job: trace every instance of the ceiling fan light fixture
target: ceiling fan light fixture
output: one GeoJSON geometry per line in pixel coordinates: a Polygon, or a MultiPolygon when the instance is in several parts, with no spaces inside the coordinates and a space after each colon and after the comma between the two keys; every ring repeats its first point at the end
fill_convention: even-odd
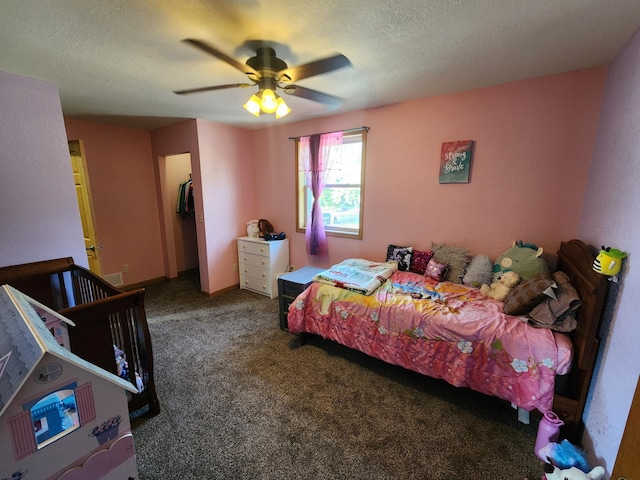
{"type": "Polygon", "coordinates": [[[257,117],[259,117],[260,113],[261,105],[261,101],[259,97],[254,93],[247,102],[243,106],[247,111],[257,117]]]}
{"type": "Polygon", "coordinates": [[[273,90],[267,88],[262,91],[261,100],[261,108],[263,112],[268,113],[274,113],[277,108],[277,96],[273,90]]]}
{"type": "Polygon", "coordinates": [[[286,116],[291,110],[285,102],[282,97],[279,97],[277,101],[277,105],[275,113],[277,119],[286,116]]]}

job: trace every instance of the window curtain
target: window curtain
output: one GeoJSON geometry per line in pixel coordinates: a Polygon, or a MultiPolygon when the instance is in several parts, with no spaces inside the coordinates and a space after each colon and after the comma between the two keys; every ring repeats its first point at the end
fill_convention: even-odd
{"type": "Polygon", "coordinates": [[[310,189],[312,194],[312,204],[310,214],[307,218],[306,233],[306,250],[308,255],[323,256],[328,255],[328,249],[322,211],[319,200],[325,185],[326,176],[331,169],[337,149],[331,148],[342,144],[342,131],[323,134],[314,134],[310,136],[300,138],[302,149],[302,161],[307,185],[310,189]]]}

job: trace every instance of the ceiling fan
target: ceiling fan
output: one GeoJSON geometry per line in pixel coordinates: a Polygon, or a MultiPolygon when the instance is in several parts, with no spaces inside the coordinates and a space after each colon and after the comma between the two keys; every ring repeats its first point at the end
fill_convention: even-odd
{"type": "Polygon", "coordinates": [[[345,55],[339,54],[294,67],[289,67],[285,61],[277,57],[275,50],[265,42],[256,48],[255,55],[247,60],[244,64],[234,59],[212,46],[200,40],[192,39],[184,39],[183,41],[225,62],[245,74],[251,83],[237,83],[173,91],[180,95],[232,88],[244,88],[258,85],[258,92],[251,97],[243,107],[255,116],[259,116],[261,111],[267,113],[275,113],[278,119],[291,111],[282,98],[277,93],[278,89],[288,94],[324,104],[330,107],[337,107],[342,103],[342,99],[331,95],[297,85],[293,83],[309,77],[326,73],[352,65],[345,55]]]}

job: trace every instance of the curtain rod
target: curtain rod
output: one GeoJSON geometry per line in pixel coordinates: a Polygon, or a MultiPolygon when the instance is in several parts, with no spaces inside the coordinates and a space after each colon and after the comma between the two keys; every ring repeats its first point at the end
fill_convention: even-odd
{"type": "MultiPolygon", "coordinates": [[[[349,133],[357,131],[364,130],[368,132],[370,128],[366,126],[361,126],[363,127],[352,128],[350,129],[340,130],[329,132],[324,132],[320,133],[320,135],[325,134],[341,132],[344,133],[349,133]]],[[[310,136],[311,134],[307,135],[303,135],[295,137],[289,137],[289,140],[296,140],[306,136],[310,136]]]]}

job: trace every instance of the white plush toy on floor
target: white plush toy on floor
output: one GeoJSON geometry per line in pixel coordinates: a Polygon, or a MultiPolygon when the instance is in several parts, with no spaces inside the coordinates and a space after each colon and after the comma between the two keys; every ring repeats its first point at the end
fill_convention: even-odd
{"type": "Polygon", "coordinates": [[[601,480],[605,474],[605,469],[601,466],[596,466],[588,473],[586,473],[576,467],[572,467],[568,469],[563,470],[550,464],[545,464],[544,468],[546,480],[601,480]]]}

